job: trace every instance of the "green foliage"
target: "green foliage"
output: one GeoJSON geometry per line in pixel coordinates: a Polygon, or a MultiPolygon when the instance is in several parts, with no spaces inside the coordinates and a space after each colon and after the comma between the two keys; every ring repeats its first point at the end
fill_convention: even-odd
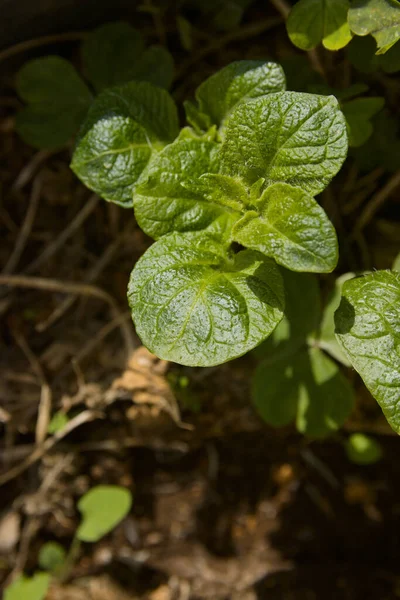
{"type": "Polygon", "coordinates": [[[348,44],[352,37],[351,31],[347,21],[347,15],[350,4],[348,0],[299,0],[292,9],[287,20],[287,28],[289,36],[293,44],[304,50],[309,50],[314,48],[322,41],[324,47],[330,50],[339,50],[348,44]]]}
{"type": "MultiPolygon", "coordinates": [[[[16,85],[18,94],[27,105],[17,114],[16,129],[25,142],[37,148],[55,148],[65,145],[77,132],[92,102],[92,95],[88,87],[70,62],[57,56],[48,56],[27,62],[17,74],[16,85]]],[[[97,93],[108,87],[126,83],[134,80],[147,81],[162,88],[170,87],[173,76],[173,61],[169,52],[161,47],[155,46],[145,49],[144,42],[140,33],[127,23],[115,22],[100,27],[88,35],[82,45],[82,60],[86,77],[97,93]]]]}
{"type": "Polygon", "coordinates": [[[28,104],[17,115],[16,127],[19,134],[28,144],[38,148],[54,148],[64,145],[75,133],[86,113],[92,100],[91,93],[74,68],[68,61],[56,56],[49,56],[44,58],[31,60],[18,72],[16,83],[17,91],[22,100],[28,104]]]}
{"type": "Polygon", "coordinates": [[[160,357],[190,366],[210,366],[238,357],[253,348],[272,332],[283,316],[283,290],[281,278],[274,262],[264,257],[261,253],[245,250],[235,254],[229,248],[229,244],[218,236],[201,233],[171,234],[163,237],[151,247],[137,263],[132,273],[128,291],[128,297],[138,334],[150,351],[160,357]]]}
{"type": "Polygon", "coordinates": [[[330,333],[333,329],[333,308],[339,301],[336,295],[328,304],[321,319],[320,294],[316,278],[310,275],[306,276],[282,269],[285,288],[285,316],[272,335],[257,351],[257,356],[262,359],[254,375],[252,389],[253,402],[261,417],[269,424],[275,426],[288,425],[294,420],[299,431],[311,437],[325,437],[340,427],[349,415],[354,403],[353,391],[347,380],[341,373],[337,364],[330,359],[322,350],[327,350],[336,358],[330,338],[330,333]]]}
{"type": "Polygon", "coordinates": [[[76,536],[80,541],[89,542],[96,542],[113,530],[125,517],[128,513],[131,507],[132,499],[131,493],[126,489],[118,486],[106,485],[100,485],[89,490],[78,502],[78,508],[82,515],[82,520],[76,532],[76,536]]]}
{"type": "Polygon", "coordinates": [[[132,206],[132,193],[152,155],[174,139],[178,132],[178,119],[175,104],[167,92],[146,82],[132,82],[103,92],[94,101],[80,132],[71,167],[78,177],[90,188],[106,199],[127,206],[132,206]]]}
{"type": "Polygon", "coordinates": [[[222,122],[237,105],[251,99],[262,97],[270,93],[285,91],[285,76],[282,69],[278,64],[262,61],[237,61],[227,66],[210,77],[196,89],[196,98],[198,105],[198,110],[210,118],[210,123],[220,126],[222,122]]]}
{"type": "Polygon", "coordinates": [[[379,69],[386,73],[391,74],[400,71],[400,44],[396,44],[384,54],[376,54],[377,47],[374,39],[369,35],[364,37],[354,37],[347,49],[347,58],[353,66],[363,73],[372,73],[379,69]]]}
{"type": "Polygon", "coordinates": [[[38,559],[38,563],[39,567],[45,571],[51,572],[55,572],[59,570],[65,563],[66,559],[66,553],[63,547],[59,543],[55,542],[47,542],[40,548],[38,559]]]}
{"type": "Polygon", "coordinates": [[[274,426],[284,426],[295,420],[297,428],[300,432],[315,438],[325,437],[340,427],[348,416],[353,406],[353,396],[351,387],[347,379],[341,374],[337,365],[319,349],[310,347],[304,351],[300,352],[289,358],[283,358],[270,363],[261,363],[256,371],[253,382],[253,401],[259,413],[266,422],[274,426]]]}
{"type": "Polygon", "coordinates": [[[318,345],[338,361],[347,366],[351,364],[342,350],[336,338],[335,331],[335,326],[334,315],[340,304],[343,284],[354,277],[354,273],[347,273],[336,279],[334,288],[328,298],[325,306],[318,337],[318,345]]]}
{"type": "Polygon", "coordinates": [[[364,465],[373,464],[379,461],[382,457],[382,449],[379,443],[371,437],[361,433],[356,433],[349,436],[345,447],[348,458],[353,462],[357,464],[364,465]]]}
{"type": "Polygon", "coordinates": [[[344,282],[341,303],[335,315],[336,333],[338,341],[351,363],[361,376],[370,392],[379,403],[387,419],[394,430],[400,433],[400,275],[393,271],[379,271],[344,282]]]}
{"type": "Polygon", "coordinates": [[[140,32],[127,23],[123,22],[114,22],[101,26],[88,35],[82,46],[82,58],[86,75],[96,91],[100,92],[106,88],[120,85],[135,80],[148,81],[163,88],[168,88],[172,82],[173,74],[173,64],[171,56],[164,48],[155,46],[145,49],[144,41],[140,32]]]}
{"type": "Polygon", "coordinates": [[[256,346],[272,332],[283,316],[283,296],[279,272],[271,259],[295,271],[330,272],[337,264],[337,243],[335,231],[324,212],[312,196],[324,189],[343,163],[347,150],[346,123],[335,98],[285,91],[284,74],[278,65],[261,61],[241,61],[227,66],[204,82],[196,92],[196,104],[186,104],[187,115],[194,128],[184,127],[178,136],[176,108],[167,93],[146,83],[132,83],[103,92],[94,103],[81,132],[71,167],[89,187],[107,199],[126,206],[134,205],[136,219],[143,231],[158,241],[137,264],[132,274],[128,295],[137,332],[145,346],[162,358],[194,366],[215,365],[239,356],[256,346]],[[235,249],[235,243],[248,250],[235,249]]]}
{"type": "Polygon", "coordinates": [[[400,253],[399,253],[396,258],[393,264],[392,270],[400,272],[400,253]]]}
{"type": "Polygon", "coordinates": [[[375,38],[378,47],[377,54],[383,54],[391,48],[400,38],[400,3],[396,0],[354,0],[351,5],[348,16],[349,24],[352,31],[358,35],[363,36],[370,34],[375,38]]]}
{"type": "Polygon", "coordinates": [[[48,426],[48,433],[50,434],[54,434],[61,430],[66,426],[69,421],[69,418],[65,412],[61,411],[57,411],[53,416],[48,426]]]}
{"type": "Polygon", "coordinates": [[[11,583],[4,591],[4,600],[44,600],[50,583],[50,575],[47,573],[42,573],[38,572],[31,577],[27,577],[23,575],[20,576],[11,583]]]}
{"type": "Polygon", "coordinates": [[[391,115],[388,110],[382,110],[377,116],[373,118],[373,132],[365,144],[360,147],[351,149],[351,153],[361,171],[367,172],[377,167],[382,167],[391,172],[397,171],[399,167],[400,143],[398,120],[391,115]]]}
{"type": "Polygon", "coordinates": [[[347,121],[349,138],[349,145],[355,147],[361,146],[366,142],[373,132],[373,126],[370,119],[384,107],[384,99],[379,97],[365,97],[354,99],[349,102],[344,103],[342,109],[347,121]]]}

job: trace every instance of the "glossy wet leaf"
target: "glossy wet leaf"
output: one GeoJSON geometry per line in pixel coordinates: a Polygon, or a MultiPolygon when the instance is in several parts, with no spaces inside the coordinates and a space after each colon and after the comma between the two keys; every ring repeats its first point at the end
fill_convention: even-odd
{"type": "Polygon", "coordinates": [[[381,110],[385,103],[384,98],[376,97],[365,97],[363,98],[357,98],[343,104],[342,109],[347,121],[349,138],[349,145],[356,147],[360,146],[366,142],[373,132],[373,126],[370,119],[381,110]]]}
{"type": "Polygon", "coordinates": [[[277,361],[271,362],[262,362],[257,368],[253,381],[252,394],[253,402],[260,415],[267,423],[276,427],[286,425],[295,420],[298,431],[311,437],[319,438],[327,436],[341,427],[352,409],[354,401],[352,390],[348,381],[340,372],[337,365],[318,348],[310,348],[290,357],[283,357],[277,361]]]}
{"type": "Polygon", "coordinates": [[[394,430],[400,433],[400,274],[393,271],[378,271],[346,282],[343,287],[341,303],[335,315],[336,333],[339,343],[353,366],[361,376],[368,389],[380,405],[387,419],[394,430]]]}
{"type": "Polygon", "coordinates": [[[256,346],[271,333],[283,316],[284,295],[281,276],[275,263],[257,252],[246,250],[234,254],[220,237],[196,233],[179,234],[175,233],[163,237],[149,248],[136,265],[132,273],[128,289],[128,297],[137,333],[145,346],[160,358],[191,366],[210,366],[219,364],[242,355],[256,346]]]}
{"type": "Polygon", "coordinates": [[[334,96],[327,97],[293,92],[282,92],[261,97],[239,105],[228,117],[224,133],[225,138],[222,148],[222,172],[228,175],[240,177],[250,186],[263,177],[267,186],[277,182],[287,183],[301,188],[310,194],[315,195],[323,190],[340,168],[347,154],[347,137],[345,119],[334,96]]]}
{"type": "Polygon", "coordinates": [[[146,82],[132,82],[121,86],[104,91],[94,101],[79,136],[71,164],[71,168],[86,185],[105,199],[126,206],[132,206],[133,190],[149,162],[152,155],[174,140],[178,133],[178,120],[176,106],[167,92],[146,82]]]}
{"type": "Polygon", "coordinates": [[[59,544],[60,543],[50,541],[44,544],[40,549],[38,557],[38,564],[40,568],[46,571],[52,572],[57,570],[64,565],[66,558],[66,553],[64,547],[59,544]]]}
{"type": "Polygon", "coordinates": [[[298,188],[285,184],[276,184],[267,188],[257,202],[255,210],[250,210],[235,224],[232,234],[233,239],[244,246],[261,252],[273,258],[284,267],[296,271],[319,272],[330,272],[335,268],[338,258],[337,238],[334,228],[323,210],[313,198],[298,188]]]}
{"type": "Polygon", "coordinates": [[[108,485],[99,485],[89,490],[78,502],[78,508],[82,516],[81,522],[76,532],[76,537],[80,540],[86,542],[96,542],[113,530],[127,515],[132,505],[132,497],[130,491],[120,486],[108,485]]]}
{"type": "Polygon", "coordinates": [[[378,47],[377,54],[383,54],[393,46],[400,38],[400,3],[396,0],[354,0],[351,5],[348,16],[349,24],[352,31],[358,35],[363,36],[370,34],[375,38],[378,47]]]}
{"type": "Polygon", "coordinates": [[[362,433],[355,433],[350,435],[345,446],[348,458],[354,463],[364,465],[373,464],[379,461],[382,457],[382,447],[375,439],[362,433]]]}
{"type": "Polygon", "coordinates": [[[328,50],[339,50],[345,46],[350,42],[352,35],[347,20],[348,9],[350,5],[348,0],[299,0],[293,7],[287,20],[287,28],[289,36],[293,44],[304,50],[309,50],[315,48],[321,41],[328,50]]]}
{"type": "Polygon", "coordinates": [[[135,216],[140,226],[146,234],[156,239],[167,233],[175,231],[191,231],[205,229],[216,219],[226,212],[226,208],[214,200],[207,192],[205,183],[200,187],[199,182],[202,174],[218,169],[218,158],[219,144],[204,138],[192,137],[187,139],[181,137],[173,143],[169,145],[153,159],[146,173],[146,181],[137,188],[134,197],[135,216]]]}
{"type": "Polygon", "coordinates": [[[49,56],[44,58],[34,59],[26,63],[17,74],[16,84],[17,92],[26,105],[17,115],[16,129],[25,142],[37,148],[56,148],[64,145],[74,136],[85,117],[92,100],[91,93],[70,62],[57,56],[49,56]]]}
{"type": "Polygon", "coordinates": [[[50,575],[47,573],[42,573],[38,572],[31,577],[27,577],[23,575],[20,576],[11,583],[4,591],[4,600],[45,600],[45,599],[50,582],[50,575]]]}
{"type": "Polygon", "coordinates": [[[210,77],[201,84],[195,93],[200,112],[209,116],[212,123],[219,125],[237,105],[252,98],[256,98],[271,93],[285,90],[285,78],[282,68],[276,62],[254,61],[241,61],[233,62],[210,77]]]}

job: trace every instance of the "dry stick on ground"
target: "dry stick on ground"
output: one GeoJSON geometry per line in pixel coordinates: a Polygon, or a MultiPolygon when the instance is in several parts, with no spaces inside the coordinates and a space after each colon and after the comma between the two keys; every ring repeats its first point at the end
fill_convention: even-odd
{"type": "MultiPolygon", "coordinates": [[[[106,249],[94,266],[89,271],[85,279],[85,283],[93,283],[113,258],[116,252],[124,240],[126,235],[132,230],[134,221],[131,221],[111,244],[106,249]]],[[[76,295],[68,297],[62,302],[56,308],[45,320],[38,323],[35,328],[38,332],[42,332],[46,330],[64,315],[67,310],[69,310],[77,299],[76,295]]]]}
{"type": "MultiPolygon", "coordinates": [[[[106,302],[111,308],[114,317],[119,317],[121,312],[113,297],[103,290],[95,286],[73,282],[65,282],[60,280],[26,276],[22,275],[0,275],[0,286],[3,285],[20,288],[36,289],[45,291],[75,294],[97,298],[106,302]]],[[[125,321],[122,321],[120,327],[126,346],[128,356],[132,353],[136,345],[134,341],[132,329],[125,321]]]]}
{"type": "Polygon", "coordinates": [[[103,414],[98,411],[85,410],[69,421],[64,428],[53,436],[47,439],[41,446],[37,446],[29,456],[19,464],[0,476],[0,486],[10,481],[22,473],[33,464],[41,458],[57,444],[62,439],[78,427],[86,423],[96,419],[103,418],[103,414]]]}
{"type": "Polygon", "coordinates": [[[52,401],[52,394],[51,389],[46,380],[44,372],[39,361],[29,346],[21,331],[13,330],[11,331],[18,345],[26,357],[41,384],[41,391],[35,433],[36,444],[41,445],[44,441],[46,437],[51,415],[52,401]]]}
{"type": "Polygon", "coordinates": [[[87,32],[81,31],[74,32],[69,32],[62,34],[57,34],[44,36],[19,43],[0,52],[0,62],[1,62],[11,57],[26,51],[46,45],[62,42],[78,41],[82,40],[87,36],[87,32]]]}
{"type": "Polygon", "coordinates": [[[175,81],[183,79],[191,67],[195,64],[209,55],[219,50],[229,43],[250,38],[258,35],[281,24],[283,19],[279,17],[273,18],[274,17],[244,26],[225,35],[215,39],[208,45],[204,46],[198,53],[190,57],[182,63],[181,67],[177,71],[175,81]]]}
{"type": "Polygon", "coordinates": [[[26,212],[25,218],[19,232],[13,251],[8,260],[2,272],[5,274],[9,274],[13,272],[18,264],[30,235],[38,207],[41,194],[42,184],[40,177],[37,177],[33,184],[32,191],[28,208],[26,212]]]}
{"type": "Polygon", "coordinates": [[[28,184],[35,175],[38,169],[42,163],[52,156],[60,152],[60,148],[55,150],[43,150],[39,151],[33,155],[32,159],[22,168],[17,177],[12,187],[13,190],[21,190],[24,186],[28,184]]]}
{"type": "Polygon", "coordinates": [[[95,194],[93,194],[82,208],[67,226],[51,244],[47,246],[43,253],[41,254],[31,263],[27,267],[24,271],[24,273],[31,273],[38,269],[46,261],[54,255],[65,243],[80,227],[93,211],[99,202],[99,197],[95,194]]]}
{"type": "Polygon", "coordinates": [[[387,182],[371,199],[366,206],[359,219],[357,222],[352,235],[353,239],[364,229],[396,188],[400,185],[400,171],[398,171],[387,182]]]}

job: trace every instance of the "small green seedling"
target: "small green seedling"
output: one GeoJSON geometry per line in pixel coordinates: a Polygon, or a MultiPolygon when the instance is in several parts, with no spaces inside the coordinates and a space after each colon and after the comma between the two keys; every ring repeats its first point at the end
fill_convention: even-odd
{"type": "Polygon", "coordinates": [[[29,144],[38,148],[52,149],[65,145],[77,132],[93,100],[93,96],[108,87],[121,84],[133,80],[145,80],[161,87],[169,88],[173,77],[173,62],[170,53],[162,47],[152,46],[146,49],[141,33],[127,23],[116,22],[107,24],[88,34],[82,45],[81,53],[85,81],[70,62],[58,56],[49,56],[32,60],[25,64],[17,75],[16,84],[17,92],[26,105],[17,115],[16,128],[20,136],[29,144]]]}
{"type": "Polygon", "coordinates": [[[366,465],[373,464],[379,461],[382,457],[382,449],[379,443],[371,437],[361,433],[357,433],[350,435],[346,442],[345,447],[348,458],[355,464],[366,465]]]}
{"type": "Polygon", "coordinates": [[[316,47],[320,42],[329,50],[338,50],[344,47],[351,41],[353,34],[360,36],[372,35],[376,41],[378,55],[386,53],[400,38],[400,3],[396,0],[353,0],[350,4],[350,0],[299,0],[293,7],[287,19],[287,30],[292,43],[304,50],[310,50],[316,47]]]}
{"type": "Polygon", "coordinates": [[[80,541],[87,542],[96,542],[113,530],[125,517],[131,508],[132,498],[129,490],[118,486],[111,486],[104,485],[93,488],[82,497],[78,504],[78,508],[82,515],[82,521],[76,532],[76,536],[80,541]]]}
{"type": "Polygon", "coordinates": [[[262,61],[240,61],[227,66],[201,84],[196,93],[196,104],[185,103],[189,126],[179,131],[176,106],[168,93],[145,82],[134,82],[102,92],[92,105],[78,139],[71,166],[82,182],[106,199],[134,209],[137,221],[145,233],[157,240],[138,262],[132,272],[128,295],[137,332],[145,346],[159,357],[190,366],[215,366],[249,351],[269,336],[284,316],[284,283],[277,264],[297,272],[330,272],[335,268],[338,257],[336,231],[314,197],[323,190],[340,168],[347,154],[346,122],[335,97],[285,91],[285,77],[280,65],[262,61]]]}
{"type": "Polygon", "coordinates": [[[14,580],[12,584],[5,589],[4,594],[4,600],[45,600],[51,577],[49,573],[37,572],[31,577],[27,577],[23,575],[14,580]]]}
{"type": "Polygon", "coordinates": [[[43,545],[38,555],[38,565],[43,571],[36,572],[32,577],[20,576],[5,590],[4,600],[44,600],[52,578],[61,580],[65,579],[79,554],[81,542],[96,542],[109,533],[127,516],[132,504],[132,497],[130,491],[119,486],[107,485],[100,485],[89,490],[79,501],[78,508],[82,515],[82,520],[76,532],[75,537],[67,554],[62,546],[55,542],[49,542],[43,545]]]}

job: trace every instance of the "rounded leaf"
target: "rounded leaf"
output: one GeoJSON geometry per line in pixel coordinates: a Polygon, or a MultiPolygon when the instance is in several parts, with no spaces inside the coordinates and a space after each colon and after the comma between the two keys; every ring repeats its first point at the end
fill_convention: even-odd
{"type": "Polygon", "coordinates": [[[373,438],[362,433],[356,433],[351,435],[350,435],[346,443],[346,452],[350,460],[355,463],[364,465],[376,463],[382,458],[382,446],[375,440],[373,438]]]}
{"type": "Polygon", "coordinates": [[[80,540],[86,542],[96,542],[113,530],[125,517],[131,508],[132,498],[130,491],[119,486],[107,485],[100,485],[89,490],[78,502],[78,508],[82,515],[82,520],[76,532],[76,537],[80,540]]]}
{"type": "Polygon", "coordinates": [[[228,175],[241,177],[250,186],[262,177],[267,185],[278,182],[287,183],[301,188],[312,195],[322,192],[342,165],[346,157],[348,145],[345,120],[335,97],[293,92],[282,92],[255,99],[239,105],[230,115],[226,122],[225,139],[221,151],[222,172],[228,175]]]}
{"type": "Polygon", "coordinates": [[[257,252],[245,250],[235,254],[229,251],[224,243],[214,237],[202,233],[168,234],[151,246],[137,263],[132,273],[128,289],[128,297],[137,333],[146,347],[161,358],[190,366],[210,366],[219,364],[242,355],[256,346],[272,332],[283,316],[284,295],[281,276],[275,263],[257,252]]]}
{"type": "Polygon", "coordinates": [[[99,95],[94,102],[81,129],[71,164],[72,169],[85,185],[107,200],[126,206],[132,206],[133,190],[153,154],[172,141],[178,135],[178,121],[177,110],[173,100],[167,92],[146,82],[131,82],[122,86],[106,90],[99,95]]]}

